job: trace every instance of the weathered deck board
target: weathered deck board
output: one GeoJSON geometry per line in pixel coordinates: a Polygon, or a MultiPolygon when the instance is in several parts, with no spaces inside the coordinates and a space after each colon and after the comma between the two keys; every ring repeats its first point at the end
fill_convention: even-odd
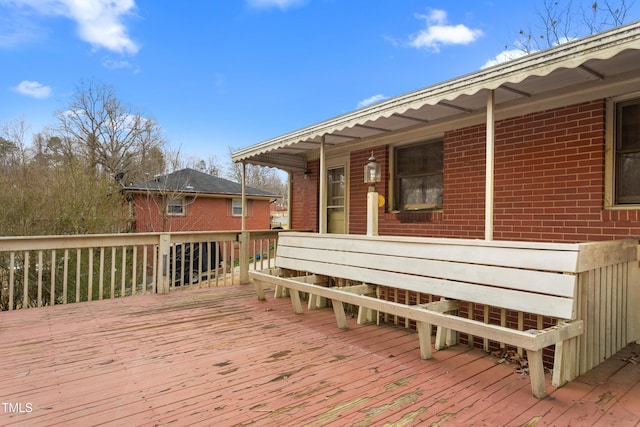
{"type": "Polygon", "coordinates": [[[417,336],[402,329],[385,326],[359,325],[351,318],[348,331],[338,329],[331,309],[307,311],[302,315],[293,314],[288,299],[258,301],[251,286],[234,286],[222,288],[177,291],[167,295],[151,295],[0,313],[0,402],[33,407],[30,413],[14,413],[5,405],[0,405],[0,425],[50,426],[123,425],[264,425],[268,426],[357,425],[525,425],[640,425],[640,366],[631,363],[630,357],[640,357],[640,346],[633,345],[560,390],[549,386],[550,398],[539,401],[531,396],[528,378],[515,373],[512,365],[499,364],[488,354],[461,346],[434,353],[433,360],[420,360],[417,336]]]}

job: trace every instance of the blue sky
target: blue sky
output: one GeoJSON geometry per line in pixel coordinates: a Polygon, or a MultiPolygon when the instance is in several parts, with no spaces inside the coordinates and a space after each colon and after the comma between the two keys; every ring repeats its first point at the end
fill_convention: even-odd
{"type": "MultiPolygon", "coordinates": [[[[514,45],[520,29],[539,26],[543,1],[499,0],[454,1],[380,0],[0,0],[0,125],[23,119],[34,133],[55,122],[54,113],[68,106],[71,94],[82,80],[112,85],[119,100],[144,115],[154,117],[162,127],[169,147],[194,158],[227,160],[228,147],[241,148],[353,110],[364,105],[476,71],[514,45]]],[[[640,19],[640,5],[635,3],[625,22],[640,19]]],[[[589,6],[592,1],[573,1],[589,6]]]]}

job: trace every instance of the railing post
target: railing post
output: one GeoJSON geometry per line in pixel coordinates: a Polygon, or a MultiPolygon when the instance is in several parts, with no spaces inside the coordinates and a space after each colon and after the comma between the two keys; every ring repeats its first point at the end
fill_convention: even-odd
{"type": "Polygon", "coordinates": [[[248,272],[249,268],[249,255],[250,233],[247,231],[242,231],[239,236],[240,247],[239,256],[239,261],[240,275],[239,280],[241,284],[245,284],[249,283],[249,276],[248,272]]]}
{"type": "Polygon", "coordinates": [[[171,236],[169,233],[161,233],[160,236],[158,256],[158,265],[160,266],[157,279],[157,293],[162,294],[169,293],[170,285],[170,258],[171,236]]]}

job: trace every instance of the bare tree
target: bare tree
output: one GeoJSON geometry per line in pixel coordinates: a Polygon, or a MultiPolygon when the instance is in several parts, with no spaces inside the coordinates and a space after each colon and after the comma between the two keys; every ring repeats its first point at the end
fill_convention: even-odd
{"type": "Polygon", "coordinates": [[[100,233],[120,231],[125,217],[124,205],[114,181],[108,177],[97,177],[92,173],[78,160],[58,157],[59,151],[56,145],[60,139],[41,133],[37,134],[31,147],[26,146],[24,138],[28,128],[22,120],[0,126],[0,145],[3,149],[0,158],[3,164],[3,172],[0,177],[0,235],[32,235],[100,233]]]}
{"type": "Polygon", "coordinates": [[[536,25],[520,29],[518,39],[515,44],[517,49],[529,53],[555,46],[574,39],[594,34],[609,28],[613,28],[625,24],[629,11],[636,0],[616,0],[592,1],[586,2],[578,0],[577,4],[570,0],[563,1],[555,0],[543,0],[542,9],[538,13],[538,21],[536,25]]]}
{"type": "MultiPolygon", "coordinates": [[[[278,169],[262,166],[246,164],[246,185],[255,188],[283,196],[283,199],[286,203],[288,186],[279,173],[278,169]]],[[[237,182],[242,182],[242,164],[229,161],[226,175],[228,179],[237,182]]],[[[233,151],[230,147],[229,154],[233,151]]]]}
{"type": "Polygon", "coordinates": [[[114,177],[121,173],[128,182],[135,182],[146,172],[155,174],[164,170],[164,162],[161,155],[164,144],[160,127],[154,120],[133,112],[117,99],[111,86],[82,82],[75,92],[71,102],[67,109],[57,114],[58,124],[57,130],[62,142],[61,148],[64,150],[66,157],[78,157],[88,165],[89,169],[97,173],[104,173],[114,177]]]}

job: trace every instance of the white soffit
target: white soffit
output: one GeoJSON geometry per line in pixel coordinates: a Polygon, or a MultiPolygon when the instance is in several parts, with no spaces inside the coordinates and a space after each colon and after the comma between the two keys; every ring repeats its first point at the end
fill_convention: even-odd
{"type": "Polygon", "coordinates": [[[232,153],[232,160],[288,169],[304,169],[304,154],[318,150],[322,138],[328,146],[339,145],[389,133],[427,123],[486,109],[486,90],[495,90],[495,101],[496,105],[585,83],[605,80],[613,76],[640,70],[640,21],[575,41],[429,87],[411,92],[263,142],[232,153]]]}

